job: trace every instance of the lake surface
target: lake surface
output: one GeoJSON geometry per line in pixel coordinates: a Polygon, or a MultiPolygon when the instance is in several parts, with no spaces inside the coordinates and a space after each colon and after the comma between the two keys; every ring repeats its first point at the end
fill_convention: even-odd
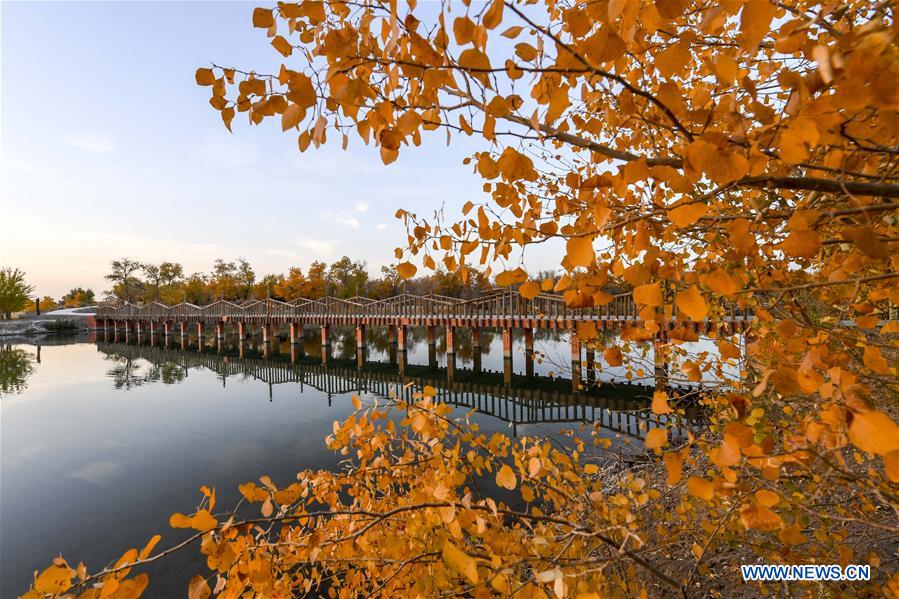
{"type": "MultiPolygon", "coordinates": [[[[384,397],[403,393],[403,384],[436,386],[439,400],[456,406],[456,416],[476,409],[474,418],[485,432],[500,431],[516,435],[555,434],[585,422],[603,424],[603,433],[620,445],[638,438],[647,389],[634,385],[605,386],[572,396],[570,382],[549,377],[569,351],[567,339],[545,330],[537,333],[535,347],[548,358],[535,365],[536,377],[526,380],[522,338],[514,338],[514,387],[503,386],[502,340],[498,334],[482,331],[479,356],[463,333],[457,335],[454,373],[450,382],[442,337],[430,347],[424,330],[412,330],[404,373],[400,375],[395,352],[384,331],[370,330],[365,367],[357,368],[352,330],[337,330],[327,366],[323,366],[319,338],[307,331],[303,355],[284,340],[266,346],[254,341],[241,344],[235,338],[197,340],[130,338],[128,342],[92,337],[53,341],[54,345],[0,344],[0,597],[11,597],[26,591],[34,569],[43,569],[61,552],[73,565],[82,560],[93,571],[118,558],[129,547],[141,547],[155,532],[164,535],[159,549],[173,544],[185,534],[167,527],[171,512],[191,512],[198,502],[200,485],[216,486],[219,506],[230,507],[238,501],[237,485],[268,474],[279,486],[296,480],[296,472],[305,468],[334,468],[340,459],[323,445],[333,423],[352,413],[352,395],[384,397]]],[[[148,596],[184,596],[189,575],[202,569],[202,556],[194,546],[151,568],[148,596]]],[[[608,369],[596,379],[623,379],[623,373],[608,369]]]]}

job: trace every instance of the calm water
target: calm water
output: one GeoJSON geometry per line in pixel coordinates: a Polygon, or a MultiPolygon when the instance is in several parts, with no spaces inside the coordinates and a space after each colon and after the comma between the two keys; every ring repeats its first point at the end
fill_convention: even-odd
{"type": "MultiPolygon", "coordinates": [[[[570,395],[570,383],[545,376],[559,367],[546,361],[536,364],[536,379],[526,382],[521,338],[515,338],[514,388],[502,386],[502,348],[500,336],[482,332],[483,350],[478,358],[464,334],[459,334],[453,382],[448,381],[442,338],[430,349],[423,330],[414,330],[404,375],[400,375],[385,332],[370,330],[366,367],[357,369],[351,331],[338,331],[327,367],[322,367],[319,340],[308,331],[302,358],[284,341],[265,347],[252,342],[241,347],[232,337],[219,344],[213,338],[199,348],[196,338],[164,345],[159,339],[123,342],[91,338],[49,345],[0,345],[0,455],[0,557],[1,597],[12,597],[26,590],[34,569],[46,567],[57,553],[94,570],[119,557],[129,546],[141,547],[154,532],[164,535],[160,548],[173,544],[184,532],[168,529],[168,516],[175,511],[190,512],[199,500],[199,485],[216,486],[219,506],[228,507],[238,502],[237,484],[268,474],[278,485],[292,482],[301,468],[334,468],[339,458],[325,449],[323,440],[334,422],[352,412],[352,395],[383,396],[399,392],[404,382],[438,387],[440,400],[456,405],[459,416],[472,408],[482,429],[520,435],[554,433],[583,421],[603,423],[606,435],[620,443],[638,433],[635,411],[644,405],[633,398],[646,392],[636,387],[597,390],[577,396],[570,395]],[[471,370],[480,361],[482,373],[471,370]]],[[[199,551],[193,547],[151,570],[150,596],[183,596],[189,574],[202,567],[199,551]]],[[[536,338],[536,348],[550,357],[570,356],[566,340],[543,333],[536,338]]]]}

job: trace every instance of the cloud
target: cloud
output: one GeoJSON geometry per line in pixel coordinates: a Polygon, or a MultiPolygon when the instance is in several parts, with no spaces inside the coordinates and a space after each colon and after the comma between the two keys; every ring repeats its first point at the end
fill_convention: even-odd
{"type": "Polygon", "coordinates": [[[281,243],[296,246],[300,251],[280,249],[270,249],[266,251],[269,255],[285,257],[296,263],[303,263],[318,259],[331,257],[335,255],[341,242],[335,239],[322,239],[312,238],[305,236],[295,236],[289,240],[281,243]]]}
{"type": "Polygon", "coordinates": [[[99,154],[108,153],[116,150],[116,145],[114,141],[108,137],[88,134],[79,136],[61,138],[60,141],[74,148],[91,153],[99,154]]]}
{"type": "Polygon", "coordinates": [[[360,227],[360,223],[354,215],[345,212],[325,211],[320,214],[321,218],[326,221],[339,225],[349,227],[358,230],[360,227]]]}
{"type": "Polygon", "coordinates": [[[376,229],[379,230],[385,230],[387,226],[386,224],[382,223],[376,225],[376,229]]]}
{"type": "Polygon", "coordinates": [[[368,211],[370,205],[368,202],[362,201],[358,201],[355,205],[356,210],[363,213],[368,211]]]}

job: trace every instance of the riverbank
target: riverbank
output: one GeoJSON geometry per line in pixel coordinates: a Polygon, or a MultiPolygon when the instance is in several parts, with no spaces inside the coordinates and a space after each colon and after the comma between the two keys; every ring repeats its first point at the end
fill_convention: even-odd
{"type": "Polygon", "coordinates": [[[37,338],[64,334],[69,335],[86,332],[94,325],[95,308],[76,308],[52,311],[41,315],[28,314],[11,320],[0,320],[0,339],[7,341],[11,338],[37,338]]]}

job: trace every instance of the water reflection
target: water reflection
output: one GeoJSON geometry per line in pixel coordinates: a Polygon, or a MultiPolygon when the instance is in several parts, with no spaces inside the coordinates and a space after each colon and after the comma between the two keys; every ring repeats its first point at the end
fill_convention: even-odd
{"type": "Polygon", "coordinates": [[[34,371],[34,363],[40,360],[40,346],[34,354],[22,348],[6,345],[0,347],[0,395],[20,393],[27,388],[27,379],[34,371]]]}
{"type": "Polygon", "coordinates": [[[155,382],[170,384],[183,381],[192,368],[213,371],[224,388],[231,381],[255,380],[267,384],[269,400],[273,397],[273,387],[280,385],[297,385],[300,394],[312,389],[332,398],[341,395],[370,393],[383,397],[393,396],[411,400],[413,392],[429,385],[437,390],[437,400],[509,423],[515,435],[518,426],[543,423],[592,423],[616,432],[639,437],[649,428],[669,423],[676,427],[675,436],[696,423],[696,413],[688,414],[687,423],[652,414],[647,404],[653,389],[636,385],[600,386],[575,394],[570,391],[570,382],[550,377],[516,377],[514,387],[506,384],[502,373],[470,370],[453,370],[454,354],[446,355],[442,366],[435,365],[433,348],[428,351],[428,363],[419,365],[384,362],[360,361],[341,350],[327,361],[318,356],[299,356],[296,347],[289,344],[239,342],[230,345],[219,339],[212,344],[200,343],[165,345],[98,342],[98,350],[117,365],[108,373],[117,389],[155,382]]]}

